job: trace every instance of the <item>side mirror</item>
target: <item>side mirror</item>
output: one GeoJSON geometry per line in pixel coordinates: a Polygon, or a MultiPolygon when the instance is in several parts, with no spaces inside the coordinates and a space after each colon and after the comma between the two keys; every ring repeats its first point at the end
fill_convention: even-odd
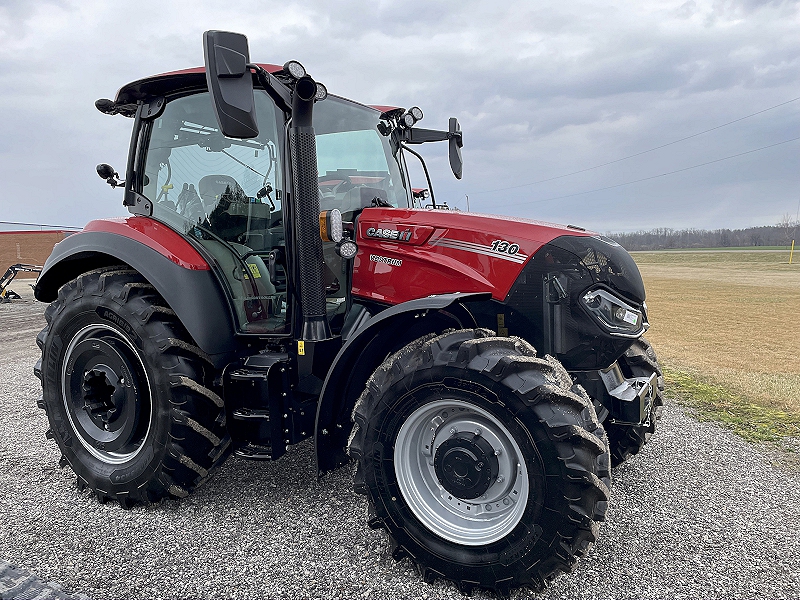
{"type": "Polygon", "coordinates": [[[456,117],[449,118],[449,160],[452,171],[456,178],[460,180],[463,174],[463,161],[461,149],[463,145],[463,140],[460,126],[456,117]]]}
{"type": "Polygon", "coordinates": [[[119,175],[110,165],[103,163],[97,165],[96,170],[98,175],[114,188],[118,186],[124,185],[125,182],[119,180],[119,175]]]}
{"type": "Polygon", "coordinates": [[[203,38],[206,78],[220,131],[227,137],[244,139],[257,137],[258,133],[253,92],[252,76],[247,66],[250,62],[248,44],[246,36],[236,33],[212,30],[204,33],[203,38]]]}
{"type": "Polygon", "coordinates": [[[103,163],[97,165],[96,169],[97,173],[102,179],[106,180],[112,177],[118,176],[113,167],[108,164],[103,163]]]}

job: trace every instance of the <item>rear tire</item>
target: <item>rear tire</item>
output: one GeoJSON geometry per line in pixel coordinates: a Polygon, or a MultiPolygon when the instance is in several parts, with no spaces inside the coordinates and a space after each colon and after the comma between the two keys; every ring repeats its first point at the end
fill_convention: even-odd
{"type": "Polygon", "coordinates": [[[47,325],[36,339],[43,353],[34,370],[42,382],[43,396],[38,405],[46,411],[50,427],[46,436],[55,440],[62,453],[61,466],[70,465],[76,474],[79,489],[90,488],[101,502],[116,498],[124,508],[169,497],[182,498],[207,479],[227,456],[230,444],[225,425],[225,414],[222,399],[208,387],[211,371],[204,353],[196,347],[171,309],[138,272],[122,267],[107,267],[84,274],[61,287],[57,299],[45,310],[47,325]]]}
{"type": "Polygon", "coordinates": [[[661,418],[664,402],[663,396],[664,390],[664,383],[663,374],[652,346],[646,338],[642,337],[635,341],[618,362],[625,377],[650,377],[653,373],[657,373],[657,388],[650,415],[649,422],[645,425],[623,425],[607,422],[605,426],[611,451],[612,466],[617,466],[639,452],[650,439],[655,432],[657,420],[661,418]]]}
{"type": "Polygon", "coordinates": [[[354,488],[369,497],[369,526],[387,529],[394,559],[412,558],[426,582],[441,577],[455,582],[466,593],[479,586],[504,594],[521,585],[541,590],[558,572],[568,572],[596,539],[597,523],[605,518],[610,489],[610,461],[606,437],[590,399],[580,386],[575,386],[561,364],[550,357],[536,358],[534,349],[520,338],[498,338],[489,330],[475,329],[422,338],[389,357],[371,377],[353,412],[355,424],[348,451],[358,460],[354,488]]]}

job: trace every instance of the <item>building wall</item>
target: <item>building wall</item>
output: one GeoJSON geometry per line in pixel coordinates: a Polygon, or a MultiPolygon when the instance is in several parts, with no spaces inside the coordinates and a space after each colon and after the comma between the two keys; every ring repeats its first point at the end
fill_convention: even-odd
{"type": "MultiPolygon", "coordinates": [[[[72,232],[58,231],[12,231],[10,232],[0,232],[0,277],[10,265],[21,263],[42,266],[55,245],[72,232]]],[[[17,279],[24,278],[36,278],[38,274],[21,272],[17,275],[17,279]]]]}

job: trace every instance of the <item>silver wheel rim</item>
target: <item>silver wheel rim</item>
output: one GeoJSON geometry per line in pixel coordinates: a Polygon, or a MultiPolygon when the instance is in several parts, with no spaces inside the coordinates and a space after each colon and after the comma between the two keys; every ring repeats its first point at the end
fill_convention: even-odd
{"type": "Polygon", "coordinates": [[[108,464],[121,464],[129,461],[139,454],[144,447],[144,443],[149,437],[153,421],[152,398],[152,390],[144,364],[137,350],[127,337],[121,331],[109,325],[101,324],[93,324],[83,328],[74,335],[67,348],[62,362],[61,373],[62,400],[72,431],[85,449],[96,458],[108,464]],[[99,450],[87,441],[80,432],[80,428],[76,426],[68,398],[67,384],[72,354],[79,343],[92,338],[102,339],[104,335],[112,334],[115,340],[123,342],[136,358],[143,374],[150,404],[149,417],[145,432],[139,445],[133,450],[129,452],[115,452],[99,450]]]}
{"type": "Polygon", "coordinates": [[[485,545],[502,539],[518,525],[526,508],[530,491],[527,467],[519,446],[513,436],[498,418],[490,412],[471,403],[456,399],[443,399],[420,406],[406,419],[397,435],[394,451],[394,468],[400,490],[403,498],[416,518],[430,531],[448,541],[469,546],[485,545]],[[459,498],[448,492],[439,480],[433,466],[437,448],[456,432],[478,432],[494,448],[498,463],[498,476],[482,496],[468,500],[459,498]]]}

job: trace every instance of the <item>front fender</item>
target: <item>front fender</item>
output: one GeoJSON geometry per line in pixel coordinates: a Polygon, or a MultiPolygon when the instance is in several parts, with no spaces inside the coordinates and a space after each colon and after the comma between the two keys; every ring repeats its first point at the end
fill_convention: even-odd
{"type": "Polygon", "coordinates": [[[236,350],[235,327],[228,302],[215,276],[204,259],[188,242],[169,230],[184,246],[165,248],[157,243],[116,232],[93,230],[85,230],[68,237],[56,245],[37,281],[34,294],[39,301],[48,302],[55,300],[61,286],[81,274],[96,268],[117,264],[129,265],[147,279],[164,299],[200,348],[209,355],[216,367],[224,364],[225,356],[236,350]]]}
{"type": "Polygon", "coordinates": [[[477,326],[474,319],[462,303],[490,300],[491,293],[452,293],[426,297],[401,303],[378,313],[363,324],[355,333],[350,336],[335,358],[324,383],[317,410],[315,432],[316,459],[318,475],[347,463],[346,447],[352,410],[368,379],[387,356],[423,335],[433,332],[438,333],[449,327],[468,328],[477,326]]]}

